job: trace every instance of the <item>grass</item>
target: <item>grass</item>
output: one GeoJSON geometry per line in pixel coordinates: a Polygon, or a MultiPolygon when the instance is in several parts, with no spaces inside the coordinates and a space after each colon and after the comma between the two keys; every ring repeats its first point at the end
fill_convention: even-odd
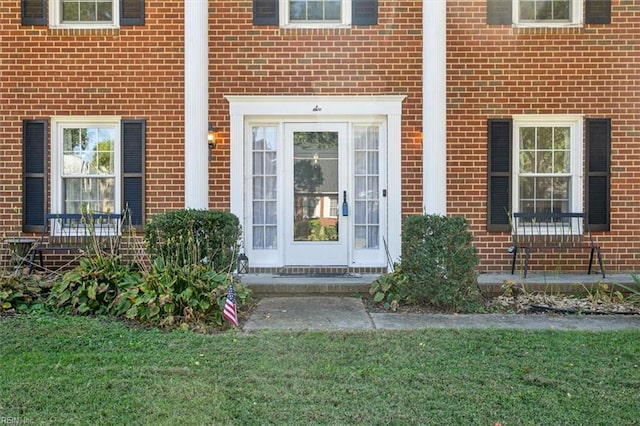
{"type": "Polygon", "coordinates": [[[494,330],[430,330],[391,332],[262,332],[249,334],[231,331],[210,336],[181,331],[166,332],[137,328],[111,319],[22,315],[0,318],[0,423],[25,424],[175,425],[230,424],[445,424],[486,425],[637,424],[640,389],[639,330],[612,332],[581,332],[494,330]]]}

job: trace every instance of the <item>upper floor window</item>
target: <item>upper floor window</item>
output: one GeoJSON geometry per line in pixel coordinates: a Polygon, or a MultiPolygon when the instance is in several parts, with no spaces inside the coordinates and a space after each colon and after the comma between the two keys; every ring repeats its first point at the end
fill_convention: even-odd
{"type": "Polygon", "coordinates": [[[578,25],[582,24],[582,0],[514,0],[513,14],[515,23],[519,25],[543,26],[564,25],[578,25]]]}
{"type": "Polygon", "coordinates": [[[80,25],[95,26],[95,25],[108,27],[117,26],[118,6],[118,2],[111,0],[55,0],[52,5],[51,11],[52,17],[51,22],[56,26],[80,25]]]}
{"type": "Polygon", "coordinates": [[[52,28],[117,28],[130,25],[144,25],[145,15],[144,0],[21,0],[21,20],[23,25],[47,25],[52,28]]]}
{"type": "Polygon", "coordinates": [[[253,24],[297,28],[323,28],[376,25],[378,21],[378,0],[253,0],[253,24]]]}
{"type": "Polygon", "coordinates": [[[609,24],[611,20],[611,0],[486,0],[487,14],[487,23],[491,25],[513,25],[525,27],[545,27],[578,26],[585,24],[609,24]]]}
{"type": "Polygon", "coordinates": [[[302,24],[306,26],[310,24],[320,25],[333,24],[345,25],[349,23],[350,17],[345,13],[346,9],[345,6],[346,0],[290,0],[285,3],[285,22],[289,24],[302,24]]]}

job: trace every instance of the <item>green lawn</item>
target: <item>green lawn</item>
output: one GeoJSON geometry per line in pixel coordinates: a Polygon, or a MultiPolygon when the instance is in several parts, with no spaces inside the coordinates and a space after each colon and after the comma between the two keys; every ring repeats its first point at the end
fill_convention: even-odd
{"type": "Polygon", "coordinates": [[[122,322],[106,319],[40,316],[0,317],[0,423],[121,425],[130,424],[166,425],[239,424],[369,424],[502,425],[624,425],[640,423],[640,330],[615,332],[588,332],[477,330],[431,330],[392,332],[264,332],[249,334],[233,331],[210,336],[181,331],[166,332],[132,327],[122,322]]]}

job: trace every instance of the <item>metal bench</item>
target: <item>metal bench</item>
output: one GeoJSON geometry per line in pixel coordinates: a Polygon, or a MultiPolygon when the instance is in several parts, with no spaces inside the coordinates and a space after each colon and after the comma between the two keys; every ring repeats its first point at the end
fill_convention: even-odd
{"type": "Polygon", "coordinates": [[[121,231],[121,214],[102,213],[80,214],[50,213],[45,216],[45,224],[42,234],[31,253],[30,270],[31,273],[35,264],[37,254],[40,268],[45,270],[43,252],[60,252],[74,254],[73,258],[57,269],[67,266],[72,263],[83,254],[102,254],[107,253],[118,254],[121,231]]]}
{"type": "Polygon", "coordinates": [[[513,236],[513,245],[508,249],[512,254],[511,274],[514,273],[518,253],[524,251],[525,255],[524,266],[524,277],[526,277],[529,265],[530,254],[534,250],[553,251],[590,250],[588,274],[591,273],[594,254],[597,254],[598,260],[603,278],[605,278],[605,273],[600,246],[595,244],[589,228],[587,217],[584,213],[537,213],[514,213],[512,226],[513,236]]]}

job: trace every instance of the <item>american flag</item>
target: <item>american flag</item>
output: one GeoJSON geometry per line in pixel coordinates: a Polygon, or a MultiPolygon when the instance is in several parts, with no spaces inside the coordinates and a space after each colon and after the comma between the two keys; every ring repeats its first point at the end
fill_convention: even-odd
{"type": "Polygon", "coordinates": [[[229,321],[233,326],[238,327],[238,321],[236,305],[235,294],[233,283],[230,283],[229,286],[227,296],[223,310],[222,315],[225,319],[229,321]]]}

